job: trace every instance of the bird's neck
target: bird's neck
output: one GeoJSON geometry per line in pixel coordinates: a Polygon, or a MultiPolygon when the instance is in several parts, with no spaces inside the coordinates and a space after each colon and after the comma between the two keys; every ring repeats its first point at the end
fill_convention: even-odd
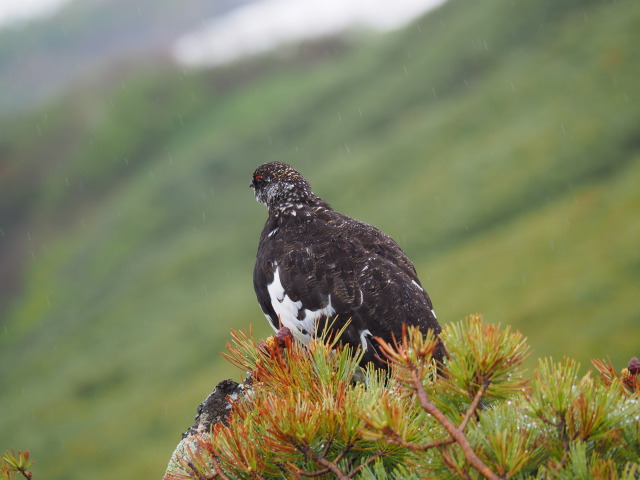
{"type": "Polygon", "coordinates": [[[269,216],[273,218],[285,218],[290,217],[303,218],[309,216],[314,210],[321,209],[332,209],[324,200],[312,193],[309,195],[304,197],[292,198],[270,205],[269,206],[269,216]]]}

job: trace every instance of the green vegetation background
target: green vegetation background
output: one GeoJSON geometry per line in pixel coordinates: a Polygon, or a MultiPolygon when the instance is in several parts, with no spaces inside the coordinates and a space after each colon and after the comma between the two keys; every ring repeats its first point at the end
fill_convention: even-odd
{"type": "Polygon", "coordinates": [[[315,191],[339,210],[382,228],[396,239],[413,260],[444,324],[478,310],[490,321],[513,325],[527,336],[536,356],[575,357],[587,368],[589,358],[610,356],[619,367],[640,350],[640,91],[640,3],[633,1],[540,0],[535,2],[452,0],[401,32],[365,40],[331,40],[214,71],[188,72],[167,67],[125,68],[78,86],[55,102],[20,119],[5,119],[0,129],[0,240],[3,288],[0,307],[0,448],[31,449],[37,475],[51,479],[159,478],[182,431],[191,424],[196,407],[220,379],[242,377],[221,358],[230,328],[243,329],[252,324],[257,338],[271,334],[254,299],[251,275],[258,236],[266,213],[253,199],[247,183],[255,166],[274,159],[292,163],[310,179],[315,191]]]}

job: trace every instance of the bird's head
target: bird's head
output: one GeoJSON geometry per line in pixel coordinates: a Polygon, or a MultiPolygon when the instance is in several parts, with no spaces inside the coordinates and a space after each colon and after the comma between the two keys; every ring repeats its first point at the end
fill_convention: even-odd
{"type": "Polygon", "coordinates": [[[302,175],[289,165],[279,162],[272,162],[259,166],[255,171],[250,186],[253,190],[257,201],[267,206],[270,212],[281,213],[307,205],[312,205],[321,200],[312,192],[309,184],[302,175]]]}

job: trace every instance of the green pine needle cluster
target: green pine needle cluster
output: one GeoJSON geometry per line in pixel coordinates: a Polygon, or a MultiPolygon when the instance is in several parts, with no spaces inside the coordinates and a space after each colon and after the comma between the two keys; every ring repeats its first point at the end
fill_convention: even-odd
{"type": "Polygon", "coordinates": [[[231,401],[231,412],[227,422],[214,425],[208,433],[194,437],[165,478],[172,480],[192,478],[248,479],[303,478],[337,479],[488,478],[492,479],[593,478],[637,479],[640,475],[640,403],[636,392],[632,392],[614,375],[605,376],[602,368],[600,378],[579,374],[579,366],[574,360],[540,360],[530,385],[521,367],[530,350],[520,332],[485,322],[479,314],[443,328],[442,336],[451,357],[442,365],[436,365],[431,356],[437,343],[433,335],[422,336],[417,329],[408,328],[392,345],[381,341],[379,352],[389,363],[389,371],[359,368],[361,353],[338,343],[337,337],[314,340],[305,349],[288,336],[277,336],[259,344],[243,332],[234,332],[228,359],[251,374],[246,382],[247,395],[231,401]]]}
{"type": "Polygon", "coordinates": [[[30,458],[30,453],[28,450],[24,452],[20,451],[16,452],[12,450],[5,452],[4,456],[0,458],[0,480],[10,480],[25,479],[30,480],[34,474],[29,471],[34,463],[30,458]]]}

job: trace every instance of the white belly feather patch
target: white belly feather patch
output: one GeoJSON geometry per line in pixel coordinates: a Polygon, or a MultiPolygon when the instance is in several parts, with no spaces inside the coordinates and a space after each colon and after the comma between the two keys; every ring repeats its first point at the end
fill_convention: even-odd
{"type": "MultiPolygon", "coordinates": [[[[318,318],[325,317],[330,317],[335,314],[335,310],[332,306],[331,301],[331,296],[329,295],[326,307],[314,311],[307,309],[303,309],[303,315],[299,315],[302,308],[302,301],[292,301],[285,291],[280,279],[279,270],[276,264],[273,282],[267,287],[271,300],[271,305],[278,316],[281,324],[290,329],[295,338],[306,345],[311,339],[315,331],[315,323],[318,318]]],[[[277,319],[272,319],[266,316],[273,329],[277,332],[278,328],[277,319]]]]}

